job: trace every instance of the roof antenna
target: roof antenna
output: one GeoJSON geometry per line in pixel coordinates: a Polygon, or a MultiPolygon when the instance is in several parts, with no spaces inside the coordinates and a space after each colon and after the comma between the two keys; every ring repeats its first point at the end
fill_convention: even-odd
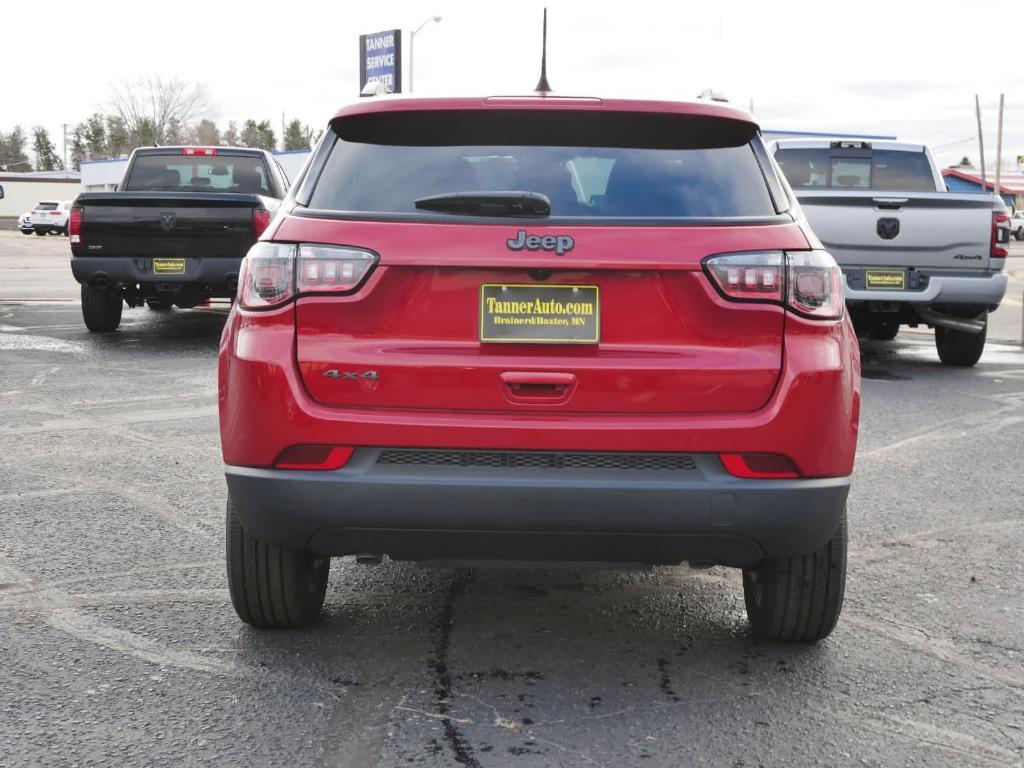
{"type": "Polygon", "coordinates": [[[540,78],[534,90],[539,93],[546,93],[552,90],[547,78],[546,71],[546,48],[547,26],[547,7],[544,8],[543,23],[542,48],[542,61],[540,78]]]}

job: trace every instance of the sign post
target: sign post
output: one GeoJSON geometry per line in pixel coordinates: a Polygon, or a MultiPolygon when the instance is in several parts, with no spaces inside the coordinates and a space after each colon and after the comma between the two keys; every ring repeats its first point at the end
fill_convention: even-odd
{"type": "Polygon", "coordinates": [[[401,29],[394,29],[360,36],[360,90],[361,94],[368,82],[378,82],[384,85],[389,93],[400,93],[402,80],[401,29]]]}

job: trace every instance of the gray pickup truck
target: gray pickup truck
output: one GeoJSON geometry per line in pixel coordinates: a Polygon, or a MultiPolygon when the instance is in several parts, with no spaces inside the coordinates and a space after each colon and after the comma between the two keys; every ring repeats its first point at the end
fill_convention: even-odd
{"type": "Polygon", "coordinates": [[[814,232],[845,273],[847,306],[859,335],[877,339],[894,339],[901,325],[934,327],[937,351],[943,363],[970,367],[978,361],[985,345],[988,313],[997,308],[1008,284],[1003,269],[1008,250],[1010,223],[1001,201],[992,194],[948,192],[927,148],[919,144],[838,140],[777,140],[770,148],[794,192],[814,232]]]}

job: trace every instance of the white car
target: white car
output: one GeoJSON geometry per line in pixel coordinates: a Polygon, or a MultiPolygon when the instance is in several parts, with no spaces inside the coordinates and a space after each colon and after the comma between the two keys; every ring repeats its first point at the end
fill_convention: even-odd
{"type": "Polygon", "coordinates": [[[27,212],[21,215],[18,220],[18,228],[24,235],[31,235],[34,231],[31,224],[31,214],[27,212]]]}
{"type": "Polygon", "coordinates": [[[1024,210],[1020,210],[1015,212],[1012,216],[1010,224],[1011,234],[1019,241],[1024,240],[1024,210]]]}
{"type": "Polygon", "coordinates": [[[68,200],[64,201],[39,201],[30,213],[32,228],[37,235],[56,234],[67,235],[70,210],[73,201],[68,200]]]}

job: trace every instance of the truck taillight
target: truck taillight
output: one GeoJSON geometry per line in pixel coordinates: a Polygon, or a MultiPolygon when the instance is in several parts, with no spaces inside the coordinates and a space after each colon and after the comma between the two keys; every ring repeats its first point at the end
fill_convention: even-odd
{"type": "Polygon", "coordinates": [[[184,147],[182,150],[182,155],[191,156],[216,156],[217,152],[216,148],[198,147],[184,147]]]}
{"type": "Polygon", "coordinates": [[[79,207],[74,207],[70,209],[69,220],[69,227],[70,243],[75,244],[82,244],[81,232],[84,215],[83,209],[79,207]]]}
{"type": "Polygon", "coordinates": [[[831,255],[824,251],[800,251],[792,252],[770,251],[733,253],[709,257],[703,263],[706,272],[719,292],[728,300],[743,302],[756,302],[780,304],[801,315],[818,319],[834,319],[840,317],[844,310],[842,274],[831,255]]]}
{"type": "Polygon", "coordinates": [[[271,217],[269,211],[262,209],[253,209],[252,214],[252,219],[256,237],[259,238],[268,227],[270,223],[271,217]]]}
{"type": "Polygon", "coordinates": [[[377,254],[354,248],[313,244],[295,245],[259,242],[252,247],[243,261],[239,281],[238,301],[246,309],[266,309],[282,305],[296,296],[305,293],[351,293],[360,287],[378,260],[377,254]]]}
{"type": "Polygon", "coordinates": [[[993,217],[991,243],[991,252],[990,254],[992,258],[1007,258],[1009,254],[1010,230],[1011,218],[1004,213],[994,212],[993,217]]]}
{"type": "Polygon", "coordinates": [[[376,262],[378,256],[367,251],[353,248],[308,244],[301,244],[298,249],[298,261],[296,281],[299,293],[312,292],[348,293],[358,288],[376,262]]]}

